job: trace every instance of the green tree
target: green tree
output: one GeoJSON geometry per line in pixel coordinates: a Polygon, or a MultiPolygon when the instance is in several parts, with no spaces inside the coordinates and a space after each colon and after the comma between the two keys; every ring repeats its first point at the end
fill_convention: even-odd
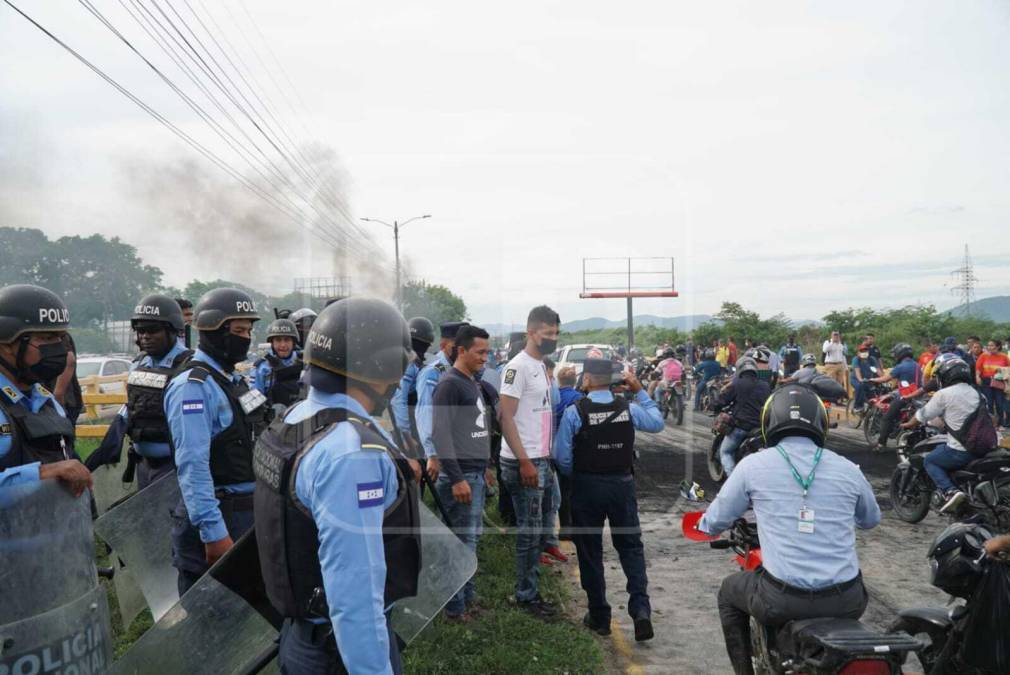
{"type": "Polygon", "coordinates": [[[467,320],[467,310],[463,299],[453,293],[446,287],[439,285],[430,285],[423,281],[408,281],[403,290],[403,315],[408,319],[413,317],[420,316],[428,318],[437,327],[440,323],[467,320]]]}

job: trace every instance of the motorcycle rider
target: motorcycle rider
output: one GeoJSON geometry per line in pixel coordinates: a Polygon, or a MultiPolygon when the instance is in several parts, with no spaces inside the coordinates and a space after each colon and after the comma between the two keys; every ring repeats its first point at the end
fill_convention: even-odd
{"type": "Polygon", "coordinates": [[[170,434],[164,408],[164,397],[168,384],[184,362],[194,353],[178,343],[177,336],[185,327],[183,313],[175,300],[165,295],[154,294],[143,297],[134,309],[131,325],[137,336],[137,343],[142,352],[133,363],[127,383],[127,404],[118,415],[126,420],[126,433],[132,440],[128,461],[127,476],[131,475],[130,466],[136,466],[137,488],[141,490],[160,477],[173,471],[175,467],[169,446],[170,434]]]}
{"type": "Polygon", "coordinates": [[[701,361],[695,366],[694,371],[698,381],[695,394],[694,410],[701,410],[701,399],[709,383],[719,375],[721,371],[721,367],[715,357],[715,350],[711,348],[706,348],[703,353],[701,361]]]}
{"type": "Polygon", "coordinates": [[[716,408],[719,409],[733,405],[731,428],[724,437],[720,449],[721,460],[727,477],[730,476],[735,466],[735,451],[747,437],[760,423],[762,409],[771,392],[768,382],[759,378],[757,364],[753,358],[745,356],[736,362],[736,374],[730,384],[721,392],[716,408]]]}
{"type": "Polygon", "coordinates": [[[817,367],[817,357],[813,354],[804,354],[800,361],[801,367],[790,376],[783,379],[781,384],[791,384],[793,383],[807,385],[811,383],[818,374],[817,367]]]}
{"type": "Polygon", "coordinates": [[[661,375],[661,379],[655,383],[654,390],[650,392],[653,399],[658,405],[666,391],[682,380],[684,372],[683,366],[680,360],[676,356],[675,350],[671,349],[666,349],[663,354],[661,361],[656,365],[661,375]]]}
{"type": "Polygon", "coordinates": [[[779,353],[783,368],[783,376],[787,378],[791,377],[801,367],[802,349],[796,342],[796,334],[790,334],[786,343],[780,348],[779,353]]]}
{"type": "Polygon", "coordinates": [[[266,355],[254,363],[254,385],[268,400],[270,404],[279,404],[286,407],[298,400],[300,391],[300,379],[303,368],[301,354],[295,349],[299,335],[296,325],[289,319],[276,319],[269,325],[266,338],[270,348],[266,355]]]}
{"type": "Polygon", "coordinates": [[[771,384],[773,372],[771,363],[772,357],[771,351],[764,345],[749,347],[743,355],[753,359],[757,365],[758,371],[758,378],[771,384]]]}
{"type": "Polygon", "coordinates": [[[936,447],[924,459],[924,468],[946,501],[939,511],[942,513],[954,512],[967,496],[956,487],[947,472],[966,466],[974,457],[957,438],[957,433],[971,414],[981,405],[982,397],[971,384],[972,371],[969,365],[961,358],[952,358],[944,361],[936,370],[936,376],[941,388],[912,419],[901,426],[907,429],[937,419],[942,420],[948,430],[946,443],[936,447]]]}
{"type": "Polygon", "coordinates": [[[850,381],[855,395],[853,412],[860,413],[864,411],[867,397],[868,384],[879,370],[879,362],[871,353],[869,344],[865,342],[859,346],[857,354],[852,360],[850,372],[850,381]]]}
{"type": "Polygon", "coordinates": [[[829,617],[859,619],[869,600],[861,577],[855,539],[855,528],[870,529],[880,522],[880,511],[870,485],[857,465],[824,447],[829,423],[823,403],[811,389],[803,386],[782,386],[769,398],[760,415],[766,450],[746,457],[731,475],[697,526],[700,531],[714,535],[728,528],[753,507],[762,548],[763,566],[755,570],[738,572],[724,579],[718,595],[718,606],[728,655],[736,675],[753,674],[749,616],[766,625],[779,625],[794,619],[829,617]]]}
{"type": "Polygon", "coordinates": [[[870,378],[869,382],[880,384],[895,381],[899,384],[897,393],[887,412],[881,420],[880,432],[877,441],[870,449],[875,451],[886,446],[887,442],[895,423],[899,419],[904,408],[913,399],[923,394],[922,385],[922,372],[913,356],[913,348],[907,343],[897,343],[892,350],[892,356],[896,364],[888,374],[874,378],[870,378]]]}

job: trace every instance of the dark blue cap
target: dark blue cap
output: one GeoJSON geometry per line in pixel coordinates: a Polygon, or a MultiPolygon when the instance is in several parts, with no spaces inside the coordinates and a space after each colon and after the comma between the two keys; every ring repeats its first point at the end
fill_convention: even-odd
{"type": "Polygon", "coordinates": [[[440,324],[440,334],[442,338],[454,339],[462,326],[469,325],[468,322],[448,322],[440,324]]]}
{"type": "Polygon", "coordinates": [[[584,361],[584,372],[593,375],[603,375],[610,376],[614,371],[613,362],[607,359],[591,358],[584,361]]]}

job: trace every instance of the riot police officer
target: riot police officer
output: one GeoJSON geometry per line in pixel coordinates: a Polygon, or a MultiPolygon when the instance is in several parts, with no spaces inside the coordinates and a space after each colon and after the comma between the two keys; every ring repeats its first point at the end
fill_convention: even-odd
{"type": "Polygon", "coordinates": [[[582,585],[588,596],[589,611],[583,619],[587,627],[602,635],[610,634],[610,606],[607,602],[602,552],[602,532],[604,520],[609,520],[613,541],[626,577],[629,596],[628,610],[634,623],[636,641],[653,638],[644,551],[641,537],[633,471],[635,430],[657,433],[663,429],[664,422],[656,404],[644,391],[640,382],[629,372],[615,374],[612,362],[605,359],[588,359],[584,365],[584,383],[588,390],[587,396],[565,410],[559,428],[555,447],[556,461],[562,473],[572,475],[571,510],[582,585]],[[635,399],[631,404],[624,397],[615,397],[610,388],[615,384],[624,384],[634,393],[635,399]]]}
{"type": "Polygon", "coordinates": [[[235,372],[235,365],[247,358],[253,322],[259,319],[253,300],[246,292],[232,288],[218,288],[208,292],[196,304],[193,322],[198,332],[198,347],[192,358],[172,380],[165,395],[165,404],[182,497],[173,514],[173,564],[179,572],[178,584],[180,596],[253,525],[252,496],[253,489],[252,450],[256,438],[265,425],[266,399],[257,389],[250,390],[241,376],[235,372]]]}
{"type": "Polygon", "coordinates": [[[297,329],[299,338],[299,347],[304,350],[306,346],[306,339],[308,332],[317,316],[317,313],[310,308],[302,308],[291,313],[287,318],[291,320],[295,325],[297,329]]]}
{"type": "Polygon", "coordinates": [[[91,474],[79,461],[74,451],[74,429],[63,408],[41,383],[54,379],[66,368],[67,350],[63,337],[69,325],[69,312],[60,298],[49,290],[34,285],[12,285],[0,289],[0,487],[49,478],[57,478],[67,483],[77,495],[91,485],[91,474]]]}
{"type": "Polygon", "coordinates": [[[295,348],[299,337],[298,331],[294,322],[288,319],[277,319],[269,325],[266,338],[271,347],[266,355],[255,362],[254,386],[266,397],[271,405],[278,404],[287,407],[299,399],[300,379],[303,368],[301,356],[295,348]]]}
{"type": "Polygon", "coordinates": [[[427,461],[427,473],[432,481],[437,479],[439,472],[439,462],[433,440],[433,410],[432,401],[435,388],[441,376],[452,364],[452,349],[459,328],[469,324],[466,322],[447,322],[440,325],[440,348],[434,360],[419,371],[415,385],[418,396],[415,417],[418,437],[427,461]]]}
{"type": "Polygon", "coordinates": [[[415,357],[408,366],[392,399],[390,408],[394,423],[408,447],[403,450],[409,450],[414,457],[421,456],[415,417],[415,409],[418,398],[416,384],[418,375],[425,365],[425,354],[434,341],[434,325],[425,317],[414,317],[408,321],[412,350],[415,357]]]}
{"type": "Polygon", "coordinates": [[[169,442],[170,436],[164,406],[164,397],[167,386],[179,368],[194,353],[178,342],[178,335],[185,327],[182,309],[174,299],[162,294],[145,295],[135,307],[130,324],[136,334],[141,353],[133,362],[127,384],[127,404],[120,414],[126,421],[126,433],[132,441],[126,478],[131,478],[132,468],[136,468],[138,490],[142,489],[158,478],[169,473],[174,469],[169,442]]]}
{"type": "Polygon", "coordinates": [[[385,611],[395,600],[416,595],[420,566],[419,504],[406,459],[376,421],[413,356],[407,324],[397,310],[383,301],[349,297],[323,309],[309,332],[306,352],[308,396],[275,421],[257,443],[255,452],[257,540],[265,588],[272,604],[285,617],[278,660],[281,672],[305,674],[344,672],[400,673],[398,643],[385,611]]]}

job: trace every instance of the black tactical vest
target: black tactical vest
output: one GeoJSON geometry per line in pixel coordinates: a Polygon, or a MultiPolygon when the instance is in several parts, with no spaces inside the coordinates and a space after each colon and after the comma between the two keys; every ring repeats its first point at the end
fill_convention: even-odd
{"type": "Polygon", "coordinates": [[[608,403],[595,403],[588,396],[576,402],[581,421],[581,428],[574,438],[573,449],[574,471],[589,473],[628,473],[633,469],[635,431],[631,416],[629,403],[622,397],[615,397],[613,401],[608,403]]]}
{"type": "Polygon", "coordinates": [[[282,417],[275,421],[260,438],[255,447],[254,462],[256,485],[254,500],[258,548],[267,595],[273,605],[283,616],[295,618],[328,617],[318,552],[319,545],[318,530],[310,512],[298,499],[295,486],[297,473],[302,458],[339,423],[346,421],[356,425],[363,449],[386,453],[396,463],[398,484],[396,501],[384,512],[383,535],[386,566],[385,604],[416,595],[420,570],[420,521],[417,489],[410,466],[400,453],[396,452],[370,422],[339,408],[322,410],[313,417],[298,424],[286,424],[282,417]]]}
{"type": "Polygon", "coordinates": [[[3,425],[9,428],[1,430],[12,435],[12,444],[9,452],[0,459],[0,470],[37,462],[45,464],[75,458],[74,447],[75,430],[73,424],[58,412],[55,405],[47,404],[42,406],[38,413],[34,413],[19,403],[11,403],[7,397],[0,395],[0,407],[6,415],[7,420],[3,425]]]}
{"type": "Polygon", "coordinates": [[[169,442],[170,434],[163,406],[165,390],[180,365],[190,357],[193,352],[186,350],[176,356],[169,367],[138,367],[129,373],[127,384],[127,433],[134,442],[152,442],[165,443],[169,442]]]}
{"type": "Polygon", "coordinates": [[[798,369],[800,364],[800,360],[802,355],[802,349],[797,345],[785,345],[784,352],[783,364],[785,368],[794,371],[798,369]]]}
{"type": "Polygon", "coordinates": [[[182,369],[189,369],[188,381],[203,383],[210,377],[218,384],[225,394],[232,411],[232,424],[212,439],[210,446],[210,470],[215,486],[254,481],[252,454],[255,441],[266,426],[267,401],[258,390],[250,390],[243,379],[235,383],[210,365],[193,359],[184,365],[182,369]]]}
{"type": "Polygon", "coordinates": [[[285,366],[280,358],[272,354],[268,354],[255,363],[256,367],[264,361],[269,362],[271,369],[270,382],[267,388],[267,397],[270,404],[279,404],[288,406],[300,399],[300,379],[304,364],[299,357],[290,365],[285,366]]]}

